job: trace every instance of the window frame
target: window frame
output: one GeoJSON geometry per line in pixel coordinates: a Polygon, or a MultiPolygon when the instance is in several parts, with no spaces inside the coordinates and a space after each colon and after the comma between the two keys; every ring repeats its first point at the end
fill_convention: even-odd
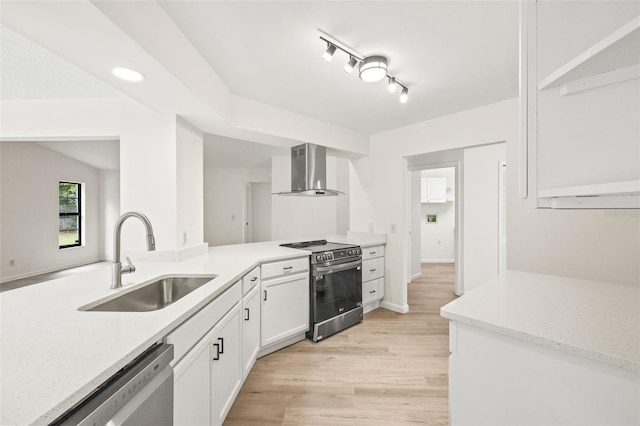
{"type": "Polygon", "coordinates": [[[59,181],[58,186],[58,208],[59,220],[64,217],[77,217],[77,227],[78,237],[77,242],[72,244],[60,245],[60,224],[58,227],[58,245],[59,249],[64,249],[83,246],[82,245],[82,183],[78,182],[63,181],[59,181]],[[68,184],[77,186],[77,213],[64,213],[60,212],[60,184],[68,184]]]}

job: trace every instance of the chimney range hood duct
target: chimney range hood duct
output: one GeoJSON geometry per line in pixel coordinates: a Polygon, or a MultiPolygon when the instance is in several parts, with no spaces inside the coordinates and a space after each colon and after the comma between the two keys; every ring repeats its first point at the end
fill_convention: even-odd
{"type": "Polygon", "coordinates": [[[275,194],[280,195],[317,196],[336,196],[343,193],[339,191],[326,188],[326,147],[309,143],[305,143],[291,148],[291,192],[280,192],[275,194]]]}

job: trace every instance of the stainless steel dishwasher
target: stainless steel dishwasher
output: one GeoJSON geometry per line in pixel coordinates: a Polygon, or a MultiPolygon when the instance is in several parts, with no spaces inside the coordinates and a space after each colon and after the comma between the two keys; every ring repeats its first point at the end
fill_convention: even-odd
{"type": "Polygon", "coordinates": [[[128,425],[145,426],[149,425],[160,426],[173,426],[173,370],[169,364],[173,358],[173,345],[167,344],[157,344],[138,357],[97,389],[90,395],[51,424],[56,425],[107,425],[111,426],[128,425]]]}

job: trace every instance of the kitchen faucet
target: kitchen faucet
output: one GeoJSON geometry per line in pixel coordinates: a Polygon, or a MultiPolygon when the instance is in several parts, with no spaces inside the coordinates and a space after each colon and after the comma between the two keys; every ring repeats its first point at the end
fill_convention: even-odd
{"type": "Polygon", "coordinates": [[[112,265],[112,278],[111,289],[117,289],[122,287],[121,276],[122,274],[135,272],[135,267],[129,258],[126,258],[128,265],[123,267],[120,260],[121,230],[122,226],[126,219],[132,217],[136,217],[144,223],[147,235],[146,236],[147,250],[151,251],[155,250],[155,238],[154,238],[152,226],[148,218],[142,213],[132,211],[123,214],[116,222],[114,232],[114,253],[112,265]]]}

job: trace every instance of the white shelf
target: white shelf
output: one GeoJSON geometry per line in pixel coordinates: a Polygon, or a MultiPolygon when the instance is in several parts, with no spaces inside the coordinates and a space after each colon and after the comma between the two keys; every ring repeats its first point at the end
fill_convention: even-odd
{"type": "Polygon", "coordinates": [[[546,189],[538,191],[538,196],[547,201],[542,203],[544,207],[557,208],[622,208],[633,209],[640,208],[640,180],[633,181],[625,181],[602,184],[587,185],[546,189]]]}
{"type": "Polygon", "coordinates": [[[597,184],[576,186],[545,189],[541,189],[537,192],[539,197],[548,198],[556,197],[595,196],[631,195],[640,194],[640,180],[633,180],[631,181],[625,181],[602,184],[597,184]]]}
{"type": "Polygon", "coordinates": [[[600,74],[608,73],[640,64],[640,15],[599,41],[579,55],[574,58],[540,81],[538,85],[538,91],[559,86],[575,80],[583,79],[600,74]]]}

